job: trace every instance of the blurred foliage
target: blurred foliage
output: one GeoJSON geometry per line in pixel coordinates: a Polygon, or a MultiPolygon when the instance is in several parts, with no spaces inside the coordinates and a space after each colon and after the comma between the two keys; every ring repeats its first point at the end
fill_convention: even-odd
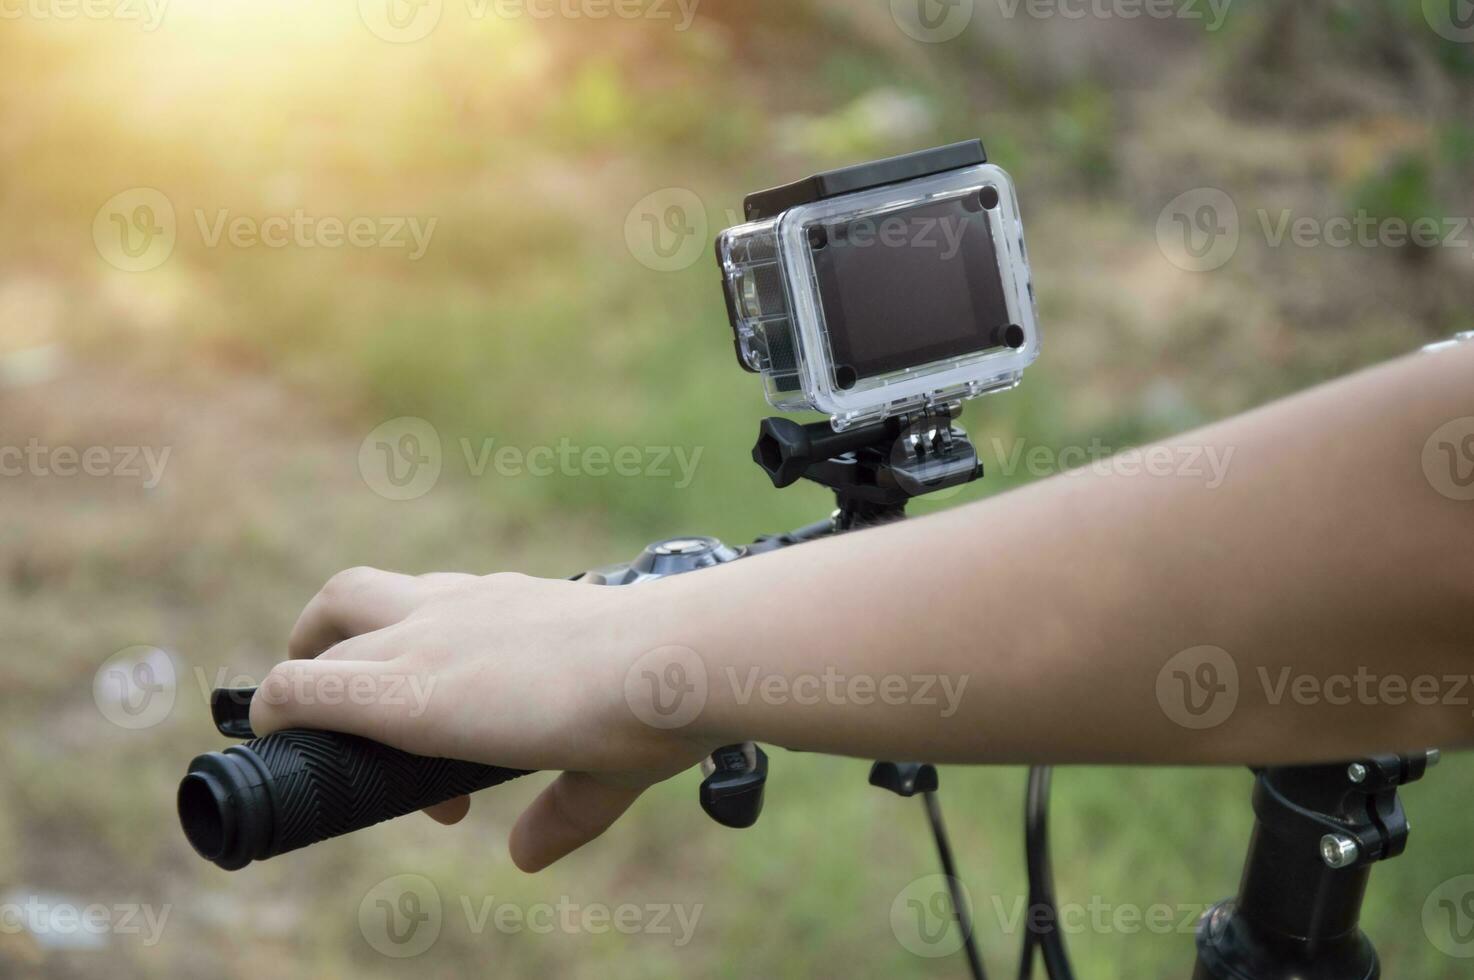
{"type": "Polygon", "coordinates": [[[1105,189],[1116,175],[1116,161],[1117,118],[1109,94],[1097,87],[1084,85],[1071,90],[1050,113],[1050,133],[1064,163],[1088,188],[1105,189]]]}
{"type": "Polygon", "coordinates": [[[1397,218],[1410,223],[1419,219],[1432,218],[1448,212],[1435,204],[1433,162],[1425,155],[1408,154],[1393,159],[1385,171],[1367,178],[1354,190],[1353,199],[1355,206],[1380,219],[1397,218]]]}
{"type": "MultiPolygon", "coordinates": [[[[374,36],[350,5],[308,7],[279,0],[174,0],[158,32],[115,21],[6,19],[0,41],[0,365],[51,350],[60,366],[0,391],[2,440],[174,445],[176,466],[161,489],[0,480],[0,619],[11,626],[0,654],[0,887],[174,904],[176,920],[159,948],[45,955],[0,943],[0,973],[63,976],[391,976],[404,972],[360,941],[357,902],[377,880],[406,869],[434,876],[447,897],[705,902],[705,923],[692,947],[594,937],[447,934],[413,969],[426,975],[709,976],[959,975],[958,961],[914,958],[891,939],[888,904],[902,885],[934,865],[919,813],[866,788],[862,763],[778,753],[764,823],[741,839],[720,835],[695,811],[692,773],[656,790],[605,840],[535,880],[512,872],[501,841],[533,783],[486,796],[456,831],[407,820],[227,878],[190,854],[173,825],[171,785],[191,755],[214,744],[201,691],[218,668],[259,677],[276,659],[302,601],[335,569],[360,562],[407,570],[516,568],[553,576],[620,559],[653,537],[701,531],[740,541],[814,520],[830,503],[815,487],[774,492],[746,456],[764,405],[753,379],[736,368],[707,241],[738,214],[745,192],[857,159],[980,135],[1021,189],[1046,348],[1019,391],[970,404],[965,421],[990,462],[988,479],[921,513],[1022,484],[1040,475],[999,466],[995,446],[1123,446],[1200,424],[1474,326],[1468,247],[1438,250],[1413,267],[1384,250],[1271,247],[1257,230],[1259,210],[1325,218],[1362,208],[1381,217],[1474,215],[1473,53],[1431,30],[1418,1],[1238,0],[1217,32],[1194,20],[1036,18],[979,2],[968,30],[944,43],[920,43],[899,29],[888,0],[707,1],[686,32],[666,22],[477,17],[453,3],[425,41],[391,45],[374,36]],[[615,477],[475,478],[459,460],[461,442],[679,447],[703,452],[694,483],[615,477]],[[221,211],[257,218],[300,210],[319,217],[414,215],[437,222],[423,259],[384,249],[211,247],[198,227],[221,211]],[[100,718],[88,688],[109,652],[140,642],[168,647],[186,672],[176,711],[156,729],[123,733],[100,718]],[[369,493],[354,464],[361,440],[378,423],[404,414],[432,421],[446,446],[446,475],[424,499],[396,504],[369,493]],[[174,204],[180,235],[168,262],[144,273],[118,272],[99,257],[90,228],[104,201],[132,187],[156,187],[174,204]],[[1233,260],[1212,273],[1188,273],[1167,261],[1156,230],[1164,205],[1198,187],[1223,188],[1239,207],[1243,236],[1233,260]],[[702,201],[700,256],[673,273],[643,265],[625,237],[636,203],[672,186],[702,201]]],[[[1061,895],[1080,901],[1208,903],[1232,891],[1249,824],[1246,773],[1092,770],[1061,772],[1055,822],[1061,895]]],[[[1459,807],[1474,770],[1454,759],[1408,797],[1419,830],[1407,855],[1376,873],[1367,919],[1392,975],[1439,979],[1462,973],[1421,939],[1418,911],[1467,836],[1459,807]]],[[[1022,898],[1019,771],[947,772],[948,815],[975,903],[1022,898]]],[[[1074,936],[1081,976],[1180,977],[1193,956],[1188,935],[1074,936]]],[[[1011,967],[1018,937],[987,924],[981,940],[995,972],[1011,967]]]]}

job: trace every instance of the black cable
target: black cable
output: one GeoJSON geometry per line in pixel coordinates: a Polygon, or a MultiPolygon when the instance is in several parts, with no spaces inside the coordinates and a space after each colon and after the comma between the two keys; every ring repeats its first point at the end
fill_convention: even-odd
{"type": "Polygon", "coordinates": [[[976,943],[970,913],[954,861],[936,793],[929,791],[923,794],[925,804],[944,873],[947,880],[953,906],[962,935],[972,977],[976,980],[986,980],[986,972],[976,943]]]}
{"type": "Polygon", "coordinates": [[[1033,980],[1033,951],[1039,948],[1039,938],[1027,919],[1027,909],[1033,909],[1033,893],[1030,891],[1029,900],[1023,922],[1023,954],[1019,962],[1019,980],[1033,980]]]}
{"type": "Polygon", "coordinates": [[[1048,767],[1032,767],[1029,774],[1026,802],[1026,849],[1029,885],[1029,897],[1025,921],[1027,931],[1020,971],[1020,980],[1031,980],[1033,953],[1036,948],[1041,952],[1049,980],[1074,980],[1059,925],[1059,918],[1048,840],[1048,817],[1052,769],[1048,767]]]}
{"type": "Polygon", "coordinates": [[[1019,972],[1019,980],[1032,980],[1033,974],[1034,953],[1037,948],[1037,936],[1026,919],[1024,923],[1025,929],[1025,936],[1021,956],[1019,972]]]}

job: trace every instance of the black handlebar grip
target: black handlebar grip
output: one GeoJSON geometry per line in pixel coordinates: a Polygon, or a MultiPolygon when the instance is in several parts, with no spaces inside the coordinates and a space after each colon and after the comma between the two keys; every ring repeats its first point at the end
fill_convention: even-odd
{"type": "Polygon", "coordinates": [[[199,854],[227,871],[341,835],[524,775],[527,771],[410,754],[361,737],[339,733],[299,729],[282,731],[194,759],[178,790],[178,811],[186,837],[199,854]]]}

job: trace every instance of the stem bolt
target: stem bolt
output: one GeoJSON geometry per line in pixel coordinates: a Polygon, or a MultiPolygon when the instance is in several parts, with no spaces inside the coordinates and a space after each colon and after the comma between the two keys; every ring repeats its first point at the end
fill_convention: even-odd
{"type": "Polygon", "coordinates": [[[1351,763],[1347,770],[1347,775],[1350,781],[1355,784],[1360,784],[1364,782],[1367,777],[1368,773],[1366,766],[1360,763],[1351,763]]]}
{"type": "Polygon", "coordinates": [[[1347,836],[1339,834],[1330,834],[1324,836],[1321,841],[1321,855],[1325,864],[1332,869],[1343,869],[1350,866],[1356,862],[1359,856],[1359,847],[1356,841],[1347,836]]]}

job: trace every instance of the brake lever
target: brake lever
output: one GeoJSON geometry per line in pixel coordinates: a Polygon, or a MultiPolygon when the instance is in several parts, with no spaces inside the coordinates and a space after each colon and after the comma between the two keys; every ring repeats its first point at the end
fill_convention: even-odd
{"type": "Polygon", "coordinates": [[[714,820],[723,826],[738,829],[754,826],[762,812],[768,765],[767,755],[751,741],[720,748],[700,764],[705,777],[701,783],[699,797],[702,809],[714,820]]]}

